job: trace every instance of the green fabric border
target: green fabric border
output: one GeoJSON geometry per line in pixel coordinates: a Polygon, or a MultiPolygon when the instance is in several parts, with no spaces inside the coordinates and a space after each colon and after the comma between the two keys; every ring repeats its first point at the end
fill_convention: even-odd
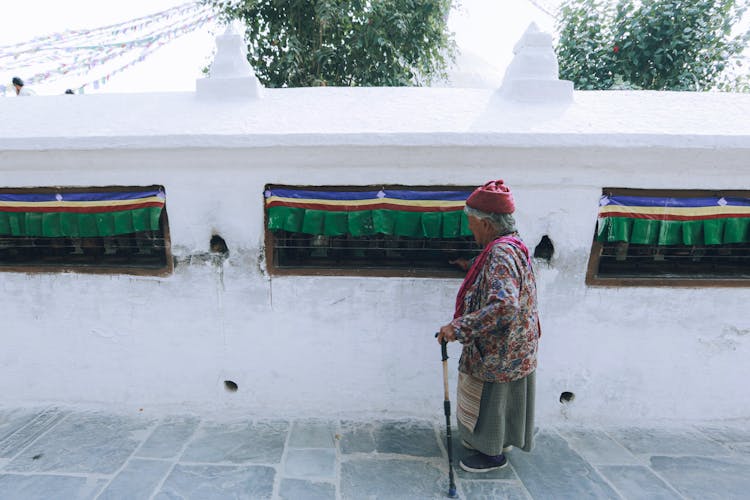
{"type": "Polygon", "coordinates": [[[626,242],[635,244],[656,245],[714,245],[744,243],[750,242],[750,217],[711,219],[692,221],[665,221],[661,220],[619,217],[607,217],[599,219],[597,241],[604,242],[626,242]]]}
{"type": "Polygon", "coordinates": [[[61,237],[82,237],[113,236],[144,231],[158,231],[162,207],[147,207],[137,209],[113,212],[91,213],[53,212],[46,213],[36,212],[0,212],[0,235],[11,236],[61,237]]]}
{"type": "Polygon", "coordinates": [[[267,229],[272,230],[283,230],[291,232],[331,236],[351,235],[357,237],[379,234],[423,238],[451,238],[471,236],[466,215],[462,211],[442,212],[413,212],[379,209],[348,212],[338,212],[290,207],[276,206],[268,208],[268,218],[267,229]]]}

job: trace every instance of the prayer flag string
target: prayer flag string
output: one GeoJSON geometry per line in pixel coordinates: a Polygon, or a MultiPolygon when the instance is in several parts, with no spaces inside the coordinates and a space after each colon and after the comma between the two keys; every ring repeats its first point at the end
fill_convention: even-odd
{"type": "MultiPolygon", "coordinates": [[[[77,93],[83,93],[86,88],[99,88],[108,82],[111,77],[141,62],[149,55],[166,44],[207,24],[217,20],[218,16],[209,6],[198,2],[191,2],[157,13],[124,22],[89,30],[71,30],[35,38],[29,41],[0,47],[0,73],[11,72],[22,77],[27,85],[47,83],[66,77],[84,75],[84,83],[71,86],[77,93]],[[103,75],[92,78],[91,72],[106,70],[103,75]],[[112,70],[112,64],[118,61],[118,65],[112,70]]],[[[11,88],[0,85],[0,91],[4,94],[11,88]]]]}

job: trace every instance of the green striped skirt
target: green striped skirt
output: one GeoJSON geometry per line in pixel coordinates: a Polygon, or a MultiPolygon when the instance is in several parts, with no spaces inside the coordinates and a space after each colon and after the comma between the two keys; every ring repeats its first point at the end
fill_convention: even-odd
{"type": "Polygon", "coordinates": [[[510,383],[493,383],[485,382],[483,386],[478,419],[473,433],[459,421],[458,425],[460,437],[474,448],[484,454],[493,456],[500,455],[504,447],[513,446],[526,451],[531,451],[533,444],[535,387],[535,371],[524,378],[510,383]]]}

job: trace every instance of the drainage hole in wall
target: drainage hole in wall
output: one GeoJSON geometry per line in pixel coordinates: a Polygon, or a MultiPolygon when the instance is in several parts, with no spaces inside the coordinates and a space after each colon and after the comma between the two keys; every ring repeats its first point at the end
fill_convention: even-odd
{"type": "Polygon", "coordinates": [[[213,253],[228,254],[228,248],[225,241],[220,235],[214,234],[210,240],[210,251],[213,253]]]}
{"type": "Polygon", "coordinates": [[[571,392],[567,391],[563,392],[562,392],[559,399],[560,403],[565,404],[572,402],[575,398],[575,394],[571,392]]]}
{"type": "Polygon", "coordinates": [[[230,380],[225,380],[224,382],[224,386],[227,391],[232,392],[236,392],[238,389],[238,385],[234,382],[230,380]]]}

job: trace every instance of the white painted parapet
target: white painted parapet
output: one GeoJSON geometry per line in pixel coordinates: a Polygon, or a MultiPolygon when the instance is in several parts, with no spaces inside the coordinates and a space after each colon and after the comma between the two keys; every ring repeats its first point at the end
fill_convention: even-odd
{"type": "Polygon", "coordinates": [[[507,99],[528,102],[553,103],[567,103],[573,101],[573,85],[571,81],[559,80],[559,66],[553,48],[551,35],[540,31],[535,23],[531,23],[524,34],[514,48],[515,57],[507,68],[500,91],[501,95],[507,99]]]}
{"type": "Polygon", "coordinates": [[[247,49],[243,37],[235,32],[233,25],[229,24],[224,34],[216,37],[217,50],[215,58],[211,66],[209,77],[196,80],[196,93],[199,98],[219,99],[224,98],[252,98],[256,99],[261,97],[263,87],[256,76],[252,67],[247,60],[247,49]]]}
{"type": "MultiPolygon", "coordinates": [[[[531,249],[547,237],[555,248],[548,261],[536,259],[542,330],[535,408],[540,424],[623,421],[627,426],[665,419],[705,420],[750,417],[746,383],[750,376],[750,287],[610,287],[585,284],[602,188],[736,190],[750,187],[750,94],[710,92],[599,91],[577,92],[574,101],[523,102],[486,89],[318,87],[263,90],[265,98],[199,99],[192,93],[62,95],[0,100],[0,188],[42,187],[164,186],[174,269],[170,276],[1,272],[0,277],[0,405],[110,405],[134,410],[314,418],[397,417],[442,418],[443,390],[440,349],[433,335],[452,315],[460,278],[269,275],[263,191],[270,183],[303,186],[473,186],[501,177],[513,188],[519,231],[531,249]],[[228,254],[211,253],[214,234],[225,240],[228,254]]],[[[460,345],[449,345],[450,386],[455,390],[460,345]]],[[[519,80],[559,83],[551,72],[519,80]]],[[[215,65],[213,75],[232,75],[215,65]]]]}

